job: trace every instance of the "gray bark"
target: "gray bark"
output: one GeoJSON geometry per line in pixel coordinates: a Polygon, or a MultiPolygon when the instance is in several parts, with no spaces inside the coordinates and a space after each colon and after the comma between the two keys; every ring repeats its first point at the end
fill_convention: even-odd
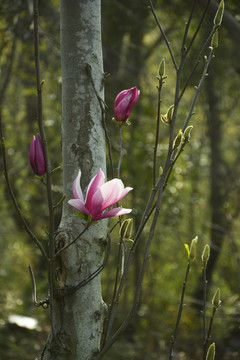
{"type": "MultiPolygon", "coordinates": [[[[101,32],[100,0],[61,0],[61,41],[62,63],[62,113],[63,117],[62,132],[63,172],[63,193],[67,196],[63,206],[62,219],[56,236],[55,243],[56,249],[72,241],[83,229],[87,225],[80,218],[74,216],[74,209],[66,201],[72,198],[72,184],[80,168],[82,172],[81,186],[85,190],[92,177],[97,173],[100,167],[105,172],[106,166],[104,133],[102,125],[101,109],[88,72],[85,68],[90,65],[95,88],[99,96],[103,99],[103,74],[101,32]]],[[[41,359],[64,360],[83,360],[92,359],[99,350],[102,329],[106,305],[102,301],[100,275],[73,294],[55,300],[52,309],[52,328],[41,359]]],[[[91,226],[83,236],[63,252],[57,262],[58,280],[57,294],[66,293],[92,273],[102,264],[105,247],[106,225],[105,220],[91,226]]]]}

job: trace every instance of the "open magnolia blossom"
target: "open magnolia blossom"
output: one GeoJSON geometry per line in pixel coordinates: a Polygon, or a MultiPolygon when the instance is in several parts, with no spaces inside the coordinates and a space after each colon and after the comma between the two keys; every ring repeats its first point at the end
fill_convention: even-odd
{"type": "Polygon", "coordinates": [[[132,209],[117,208],[113,208],[105,212],[103,211],[120,201],[132,188],[128,187],[124,188],[124,186],[121,180],[116,178],[109,181],[105,183],[105,176],[102,170],[100,169],[97,174],[90,182],[88,186],[85,202],[80,184],[81,173],[80,169],[78,175],[73,183],[73,193],[74,199],[69,200],[68,203],[72,206],[76,208],[80,213],[79,215],[87,221],[97,221],[105,218],[118,216],[130,213],[132,209]]]}

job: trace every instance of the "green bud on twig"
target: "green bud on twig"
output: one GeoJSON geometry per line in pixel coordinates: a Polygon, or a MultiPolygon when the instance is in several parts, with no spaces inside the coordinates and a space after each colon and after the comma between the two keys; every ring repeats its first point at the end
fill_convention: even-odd
{"type": "Polygon", "coordinates": [[[196,249],[198,238],[198,236],[197,236],[193,239],[192,239],[189,252],[190,252],[189,255],[189,261],[193,262],[195,260],[196,256],[196,249]]]}
{"type": "Polygon", "coordinates": [[[220,305],[221,304],[220,295],[220,289],[218,288],[215,293],[212,299],[212,306],[217,309],[220,305]]]}
{"type": "Polygon", "coordinates": [[[218,46],[218,31],[217,31],[213,34],[211,42],[211,48],[216,49],[218,46]]]}
{"type": "Polygon", "coordinates": [[[167,114],[163,115],[161,113],[161,118],[162,122],[164,122],[166,124],[170,125],[170,123],[169,123],[167,118],[167,114]]]}
{"type": "Polygon", "coordinates": [[[165,76],[165,59],[163,58],[160,63],[159,68],[159,72],[158,70],[159,75],[161,78],[165,76]]]}
{"type": "Polygon", "coordinates": [[[191,130],[192,132],[193,126],[192,125],[188,126],[185,130],[183,135],[184,139],[184,142],[188,142],[190,138],[191,130]]]}
{"type": "Polygon", "coordinates": [[[183,135],[181,130],[179,130],[179,132],[175,139],[174,138],[173,146],[172,150],[174,151],[175,150],[179,147],[182,141],[183,135]]]}
{"type": "Polygon", "coordinates": [[[119,234],[121,237],[122,238],[129,239],[131,238],[133,223],[133,219],[131,218],[129,219],[125,219],[122,224],[120,228],[119,234]]]}
{"type": "Polygon", "coordinates": [[[198,237],[197,235],[194,239],[193,238],[191,242],[190,249],[188,245],[189,244],[184,244],[185,248],[187,252],[187,256],[189,261],[192,262],[195,260],[196,254],[196,247],[198,239],[198,237]]]}
{"type": "Polygon", "coordinates": [[[171,123],[173,115],[174,109],[174,105],[171,105],[168,110],[167,113],[167,118],[169,125],[171,123]]]}
{"type": "Polygon", "coordinates": [[[203,251],[202,256],[201,258],[204,263],[207,263],[208,260],[210,255],[210,246],[207,244],[206,244],[203,251]]]}
{"type": "Polygon", "coordinates": [[[221,25],[224,11],[224,0],[222,0],[219,5],[218,8],[218,9],[214,18],[213,22],[215,26],[216,27],[217,27],[221,25]]]}
{"type": "Polygon", "coordinates": [[[206,359],[207,360],[214,360],[215,358],[215,343],[212,343],[209,347],[207,352],[206,359]]]}

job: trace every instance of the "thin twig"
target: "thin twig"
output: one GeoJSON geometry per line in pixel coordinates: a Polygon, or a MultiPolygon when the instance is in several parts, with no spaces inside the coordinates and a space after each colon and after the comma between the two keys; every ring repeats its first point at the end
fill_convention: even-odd
{"type": "Polygon", "coordinates": [[[79,239],[86,231],[90,226],[90,224],[87,224],[87,225],[79,235],[69,243],[62,248],[60,249],[59,250],[56,254],[55,252],[54,258],[55,258],[61,254],[59,253],[61,253],[69,247],[79,239]]]}
{"type": "Polygon", "coordinates": [[[97,276],[100,274],[106,265],[109,257],[111,245],[111,239],[109,230],[107,234],[108,238],[108,241],[106,255],[102,264],[99,268],[98,268],[91,274],[85,279],[83,280],[78,284],[72,288],[67,290],[64,294],[55,293],[54,298],[55,299],[63,298],[63,297],[72,295],[73,294],[78,290],[84,286],[85,286],[97,276]]]}
{"type": "Polygon", "coordinates": [[[207,286],[206,271],[207,267],[207,263],[208,262],[204,261],[203,266],[203,325],[204,339],[204,343],[205,343],[207,338],[206,323],[206,298],[207,286]]]}
{"type": "Polygon", "coordinates": [[[105,330],[103,335],[102,342],[102,347],[104,347],[106,340],[109,336],[113,323],[112,311],[113,309],[114,303],[116,298],[118,282],[120,270],[121,252],[121,243],[122,239],[121,237],[120,242],[118,248],[117,263],[117,267],[115,277],[114,286],[111,304],[110,306],[110,310],[108,314],[108,319],[105,330]]]}
{"type": "Polygon", "coordinates": [[[197,68],[200,63],[200,58],[201,58],[204,51],[209,44],[211,38],[212,38],[214,31],[213,29],[210,34],[206,40],[202,48],[199,53],[195,62],[192,70],[185,83],[179,96],[179,100],[180,100],[185,92],[186,89],[189,84],[190,81],[197,68]]]}
{"type": "Polygon", "coordinates": [[[49,299],[46,299],[41,301],[37,301],[36,294],[36,284],[34,274],[32,269],[30,265],[29,264],[28,268],[30,275],[32,286],[32,298],[34,306],[38,307],[41,306],[45,309],[48,308],[49,304],[49,299]]]}
{"type": "Polygon", "coordinates": [[[204,67],[203,72],[196,90],[188,115],[186,120],[182,129],[182,132],[185,132],[184,131],[188,125],[191,118],[193,114],[193,110],[198,96],[204,80],[208,70],[209,65],[212,59],[213,54],[213,50],[214,49],[210,48],[210,53],[204,67]]]}
{"type": "Polygon", "coordinates": [[[185,54],[186,48],[186,41],[188,33],[188,32],[192,18],[196,4],[198,0],[194,0],[194,2],[189,16],[188,20],[186,24],[184,35],[183,37],[181,50],[182,52],[182,56],[185,57],[186,53],[185,54]]]}
{"type": "Polygon", "coordinates": [[[178,313],[176,321],[174,333],[171,337],[171,344],[170,349],[169,360],[172,360],[173,357],[174,347],[177,335],[178,329],[180,322],[181,317],[183,308],[183,304],[186,287],[187,282],[190,269],[191,265],[191,263],[192,262],[188,261],[184,282],[183,284],[181,298],[178,313]]]}
{"type": "Polygon", "coordinates": [[[39,15],[38,10],[38,0],[33,0],[34,8],[34,46],[35,64],[36,76],[37,96],[38,108],[37,106],[38,121],[38,125],[41,138],[46,169],[47,185],[46,184],[47,190],[48,209],[49,217],[49,254],[50,260],[48,272],[49,278],[50,300],[50,305],[51,327],[54,332],[54,326],[53,305],[53,297],[55,289],[55,269],[56,265],[55,263],[54,232],[54,211],[52,195],[52,177],[50,159],[48,153],[47,141],[45,133],[43,121],[42,98],[42,88],[43,84],[41,80],[40,69],[39,42],[39,30],[38,19],[39,15]]]}
{"type": "Polygon", "coordinates": [[[119,133],[120,141],[119,150],[120,148],[119,153],[119,160],[117,170],[117,178],[120,179],[120,172],[122,160],[122,145],[123,147],[122,143],[123,145],[122,136],[122,125],[119,125],[119,133]]]}
{"type": "Polygon", "coordinates": [[[214,307],[213,306],[212,313],[210,320],[208,331],[204,344],[204,346],[203,359],[205,360],[206,358],[207,351],[208,347],[211,337],[212,325],[213,325],[214,317],[217,309],[218,308],[214,307]]]}
{"type": "Polygon", "coordinates": [[[61,205],[65,199],[66,197],[66,195],[63,195],[57,203],[53,205],[53,207],[54,209],[61,205]]]}
{"type": "Polygon", "coordinates": [[[207,11],[209,5],[211,0],[208,0],[208,1],[205,7],[201,18],[198,24],[198,26],[190,42],[190,43],[187,48],[185,54],[187,55],[191,48],[194,42],[201,27],[207,11]]]}
{"type": "Polygon", "coordinates": [[[155,11],[152,4],[151,0],[148,0],[150,7],[150,8],[152,12],[156,22],[164,39],[168,49],[174,65],[176,71],[178,70],[178,66],[177,64],[171,48],[170,44],[164,31],[158,19],[155,11]]]}
{"type": "Polygon", "coordinates": [[[28,233],[42,253],[44,257],[47,261],[49,264],[49,259],[45,250],[41,242],[31,230],[28,225],[26,220],[25,219],[19,206],[15,196],[9,179],[7,165],[6,157],[5,144],[5,140],[2,133],[2,129],[1,112],[0,115],[0,126],[1,146],[2,150],[3,162],[4,174],[9,193],[15,208],[27,233],[28,233]]]}
{"type": "Polygon", "coordinates": [[[156,180],[156,176],[157,156],[157,152],[159,137],[160,118],[160,113],[161,113],[160,109],[161,105],[161,93],[163,82],[163,81],[162,77],[159,77],[158,93],[158,97],[157,116],[157,121],[156,128],[155,141],[153,159],[153,186],[155,186],[156,180]]]}
{"type": "Polygon", "coordinates": [[[112,180],[114,177],[114,170],[112,156],[111,143],[105,119],[105,115],[107,106],[105,102],[99,95],[96,89],[92,74],[92,68],[90,64],[87,64],[86,67],[86,71],[89,77],[95,94],[97,98],[101,109],[102,115],[102,122],[105,134],[105,136],[107,143],[109,159],[110,163],[111,173],[112,180]]]}

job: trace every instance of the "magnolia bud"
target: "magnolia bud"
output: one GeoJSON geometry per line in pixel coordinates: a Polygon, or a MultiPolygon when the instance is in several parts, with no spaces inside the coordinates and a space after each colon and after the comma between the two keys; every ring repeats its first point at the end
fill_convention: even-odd
{"type": "Polygon", "coordinates": [[[189,251],[189,259],[192,263],[195,260],[196,256],[196,248],[198,239],[197,235],[194,239],[192,239],[189,251]]]}
{"type": "Polygon", "coordinates": [[[215,293],[212,299],[212,305],[214,308],[218,308],[219,307],[221,303],[220,296],[220,289],[218,288],[215,293]]]}
{"type": "Polygon", "coordinates": [[[215,343],[212,343],[209,347],[207,352],[206,359],[207,360],[214,360],[215,358],[215,343]]]}
{"type": "Polygon", "coordinates": [[[131,237],[133,225],[133,219],[131,218],[129,219],[125,219],[122,224],[120,228],[119,235],[120,233],[121,238],[130,239],[131,237]]]}
{"type": "Polygon", "coordinates": [[[203,251],[201,258],[204,263],[207,263],[210,255],[210,246],[207,244],[206,244],[203,251]]]}
{"type": "Polygon", "coordinates": [[[135,87],[129,89],[121,91],[117,96],[114,103],[114,119],[118,122],[123,123],[121,124],[126,123],[131,112],[140,95],[140,90],[139,90],[135,87]]]}
{"type": "Polygon", "coordinates": [[[219,5],[218,8],[218,9],[214,18],[213,22],[215,26],[219,26],[221,25],[224,11],[224,0],[222,0],[219,5]]]}
{"type": "Polygon", "coordinates": [[[213,34],[211,42],[211,47],[214,49],[218,47],[218,31],[217,31],[213,34]]]}
{"type": "Polygon", "coordinates": [[[189,126],[185,129],[185,130],[183,135],[184,139],[185,142],[189,141],[192,129],[193,129],[193,126],[191,125],[189,126]]]}
{"type": "Polygon", "coordinates": [[[173,115],[174,109],[174,105],[171,105],[168,110],[167,113],[167,118],[169,125],[171,123],[173,115]]]}
{"type": "Polygon", "coordinates": [[[180,145],[182,140],[183,135],[181,130],[179,130],[179,132],[175,139],[174,138],[173,146],[172,150],[176,150],[180,145]]]}
{"type": "Polygon", "coordinates": [[[158,72],[160,77],[164,77],[165,75],[165,59],[163,58],[160,63],[159,68],[159,72],[158,72]]]}
{"type": "Polygon", "coordinates": [[[36,176],[37,175],[42,175],[44,174],[46,170],[45,167],[45,163],[42,146],[41,138],[39,134],[37,134],[36,139],[34,135],[31,144],[29,154],[30,162],[32,169],[36,176]]]}

